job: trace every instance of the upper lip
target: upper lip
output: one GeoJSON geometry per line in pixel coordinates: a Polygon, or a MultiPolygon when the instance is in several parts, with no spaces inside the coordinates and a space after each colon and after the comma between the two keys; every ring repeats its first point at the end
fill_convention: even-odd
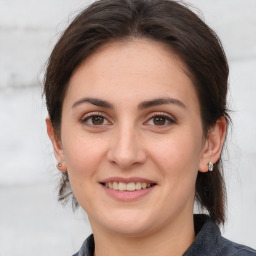
{"type": "Polygon", "coordinates": [[[150,184],[156,184],[156,182],[152,180],[139,177],[131,177],[127,178],[121,177],[111,177],[100,181],[100,183],[115,182],[121,182],[125,183],[138,182],[150,184]]]}

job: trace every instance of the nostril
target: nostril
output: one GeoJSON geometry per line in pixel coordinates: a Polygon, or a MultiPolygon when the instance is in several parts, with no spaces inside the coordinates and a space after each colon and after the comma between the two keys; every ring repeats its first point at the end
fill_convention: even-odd
{"type": "Polygon", "coordinates": [[[107,159],[114,165],[118,165],[121,169],[125,169],[130,168],[138,164],[142,164],[146,161],[147,157],[145,152],[141,152],[140,150],[132,150],[128,151],[128,150],[121,149],[119,150],[110,150],[107,155],[107,159]]]}

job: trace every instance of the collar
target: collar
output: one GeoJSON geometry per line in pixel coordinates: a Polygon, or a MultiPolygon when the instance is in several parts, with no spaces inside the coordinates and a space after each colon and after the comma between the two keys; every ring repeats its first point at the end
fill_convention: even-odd
{"type": "MultiPolygon", "coordinates": [[[[196,238],[192,245],[188,249],[182,256],[204,256],[206,255],[211,256],[215,256],[220,255],[220,251],[224,248],[224,242],[221,236],[221,234],[218,226],[213,222],[209,216],[202,214],[194,214],[194,225],[196,234],[196,238]]],[[[82,246],[79,252],[72,256],[93,256],[95,247],[93,234],[91,234],[85,241],[82,246]]]]}
{"type": "Polygon", "coordinates": [[[193,255],[199,256],[212,255],[210,256],[220,255],[220,252],[223,248],[225,244],[223,239],[222,238],[219,227],[216,225],[208,215],[200,214],[195,214],[194,217],[194,224],[196,235],[196,239],[188,249],[183,255],[184,256],[195,256],[193,255]]]}

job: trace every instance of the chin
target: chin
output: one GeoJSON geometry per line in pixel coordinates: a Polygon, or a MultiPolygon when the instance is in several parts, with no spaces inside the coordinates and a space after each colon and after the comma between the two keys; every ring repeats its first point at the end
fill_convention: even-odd
{"type": "Polygon", "coordinates": [[[132,224],[130,223],[125,223],[123,224],[119,223],[112,226],[109,226],[109,230],[110,228],[112,232],[122,235],[130,237],[139,237],[144,236],[149,233],[150,233],[151,229],[152,226],[147,224],[148,225],[138,224],[135,220],[132,224]]]}
{"type": "MultiPolygon", "coordinates": [[[[154,221],[150,218],[144,215],[140,214],[136,214],[130,211],[126,211],[121,213],[111,214],[105,218],[100,217],[101,222],[100,225],[111,232],[112,232],[129,236],[142,236],[147,233],[149,233],[152,228],[155,221],[154,221]]],[[[95,223],[91,223],[93,229],[93,224],[94,224],[98,225],[95,223]]]]}

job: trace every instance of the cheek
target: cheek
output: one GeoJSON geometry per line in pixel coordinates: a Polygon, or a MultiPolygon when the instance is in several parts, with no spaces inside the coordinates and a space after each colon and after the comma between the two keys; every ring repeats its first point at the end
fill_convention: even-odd
{"type": "Polygon", "coordinates": [[[176,133],[175,136],[171,136],[163,141],[159,141],[157,147],[153,147],[151,151],[152,158],[155,163],[158,167],[167,182],[169,182],[175,186],[181,183],[182,184],[194,182],[198,171],[198,167],[200,158],[200,151],[201,147],[200,144],[201,140],[196,137],[190,130],[186,132],[182,132],[180,135],[176,133]]]}
{"type": "Polygon", "coordinates": [[[92,207],[93,209],[94,201],[90,199],[95,193],[95,184],[97,181],[97,170],[99,169],[103,158],[104,160],[104,153],[106,147],[102,140],[100,146],[98,140],[94,140],[89,137],[79,136],[82,134],[77,134],[67,138],[63,138],[63,143],[64,155],[72,191],[79,203],[84,209],[87,213],[92,207]]]}
{"type": "Polygon", "coordinates": [[[82,182],[85,180],[80,178],[86,177],[85,181],[89,179],[89,180],[93,180],[94,174],[98,167],[101,161],[104,156],[106,149],[106,144],[102,138],[95,139],[95,137],[85,136],[82,134],[77,133],[72,136],[68,136],[67,139],[63,138],[63,145],[64,155],[67,167],[68,172],[71,179],[76,179],[82,182]]]}

